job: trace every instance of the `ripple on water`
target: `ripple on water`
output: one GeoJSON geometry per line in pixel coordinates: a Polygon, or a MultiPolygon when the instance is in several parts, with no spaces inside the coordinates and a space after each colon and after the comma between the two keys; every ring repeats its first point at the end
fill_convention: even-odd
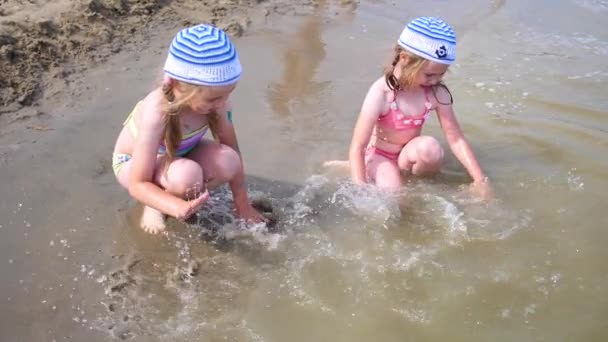
{"type": "Polygon", "coordinates": [[[604,0],[574,0],[574,2],[578,5],[591,11],[594,13],[601,12],[608,12],[608,1],[604,0]]]}

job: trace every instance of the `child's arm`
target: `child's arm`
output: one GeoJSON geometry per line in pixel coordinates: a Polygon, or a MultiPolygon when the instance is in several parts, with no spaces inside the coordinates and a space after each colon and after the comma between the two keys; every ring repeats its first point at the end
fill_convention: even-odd
{"type": "Polygon", "coordinates": [[[476,157],[472,149],[463,134],[459,124],[455,116],[453,108],[451,104],[441,104],[450,102],[450,93],[443,87],[438,87],[436,95],[439,100],[437,104],[437,112],[440,124],[450,148],[454,154],[466,169],[474,183],[485,183],[487,178],[480,166],[476,157]]]}
{"type": "Polygon", "coordinates": [[[179,219],[186,218],[204,202],[208,194],[206,192],[193,201],[187,202],[180,198],[172,195],[158,187],[153,181],[154,174],[156,166],[158,149],[162,139],[165,125],[164,118],[158,107],[150,102],[155,100],[147,100],[141,108],[142,112],[139,118],[138,127],[139,131],[135,140],[133,152],[131,161],[129,179],[129,192],[132,197],[145,205],[149,206],[158,210],[165,214],[170,215],[179,219]]]}
{"type": "Polygon", "coordinates": [[[263,216],[256,211],[251,205],[248,198],[246,182],[245,181],[244,162],[238,146],[238,142],[233,124],[228,118],[227,113],[232,111],[231,105],[227,104],[227,112],[220,114],[218,120],[218,138],[220,143],[229,146],[237,152],[241,158],[241,169],[239,172],[230,183],[230,187],[233,194],[235,209],[238,216],[246,220],[260,222],[265,220],[263,216]]]}
{"type": "Polygon", "coordinates": [[[357,121],[354,129],[349,152],[349,157],[352,181],[358,184],[367,183],[367,179],[365,165],[365,150],[370,140],[377,119],[382,111],[383,105],[385,101],[384,96],[384,79],[382,78],[375,82],[370,88],[365,98],[357,121]]]}

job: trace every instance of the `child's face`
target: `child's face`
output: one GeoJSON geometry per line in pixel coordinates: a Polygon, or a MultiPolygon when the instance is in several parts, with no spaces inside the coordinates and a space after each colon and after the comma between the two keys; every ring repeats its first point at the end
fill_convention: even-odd
{"type": "Polygon", "coordinates": [[[435,85],[440,82],[447,71],[449,66],[445,64],[436,63],[431,61],[425,64],[420,70],[416,78],[416,84],[426,87],[435,85]]]}
{"type": "Polygon", "coordinates": [[[201,90],[199,95],[192,99],[191,105],[193,111],[206,114],[212,112],[222,112],[230,95],[235,88],[236,84],[225,86],[205,87],[201,90]]]}

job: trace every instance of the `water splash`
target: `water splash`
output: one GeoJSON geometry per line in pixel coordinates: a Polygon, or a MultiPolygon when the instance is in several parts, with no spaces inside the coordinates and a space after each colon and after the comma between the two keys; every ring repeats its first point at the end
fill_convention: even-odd
{"type": "Polygon", "coordinates": [[[401,215],[398,198],[400,194],[391,194],[384,191],[373,185],[357,185],[350,182],[340,182],[336,191],[331,195],[330,204],[336,204],[343,208],[348,209],[354,214],[366,220],[373,219],[382,222],[399,219],[401,215]]]}
{"type": "Polygon", "coordinates": [[[581,176],[577,174],[577,169],[575,168],[571,168],[568,172],[567,182],[568,186],[571,191],[578,191],[576,192],[584,191],[584,182],[581,176]]]}
{"type": "MultiPolygon", "coordinates": [[[[157,261],[144,259],[109,273],[101,281],[107,288],[108,315],[100,326],[119,339],[157,335],[171,340],[203,335],[219,339],[265,340],[246,311],[235,306],[235,300],[242,294],[257,303],[256,310],[263,310],[274,305],[278,297],[292,310],[316,311],[330,318],[354,322],[367,312],[377,312],[379,316],[387,315],[411,324],[427,326],[436,320],[432,302],[422,294],[439,279],[450,277],[454,271],[443,257],[473,240],[500,241],[526,225],[518,213],[511,213],[499,204],[486,205],[476,200],[459,188],[422,182],[408,184],[408,191],[392,197],[374,187],[358,187],[349,182],[332,182],[328,178],[317,175],[309,178],[293,195],[286,198],[275,198],[268,192],[254,192],[251,198],[268,200],[279,219],[273,231],[264,225],[244,226],[233,216],[230,192],[226,189],[218,190],[185,232],[171,231],[165,234],[174,254],[174,259],[157,261]],[[212,250],[201,256],[197,250],[205,246],[212,250]],[[196,238],[199,233],[207,238],[207,245],[196,238]]],[[[447,297],[464,293],[467,288],[476,289],[470,283],[462,282],[442,294],[447,297]]],[[[494,273],[489,274],[487,281],[507,283],[509,277],[494,273]]],[[[559,281],[559,276],[552,277],[552,283],[559,281]]]]}

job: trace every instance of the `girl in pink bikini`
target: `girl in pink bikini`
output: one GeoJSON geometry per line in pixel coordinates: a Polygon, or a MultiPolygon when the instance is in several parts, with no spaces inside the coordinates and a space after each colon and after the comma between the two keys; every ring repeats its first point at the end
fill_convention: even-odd
{"type": "MultiPolygon", "coordinates": [[[[353,181],[358,184],[373,182],[380,187],[397,191],[402,185],[401,170],[421,177],[439,172],[444,156],[444,152],[439,142],[433,137],[421,135],[422,127],[432,111],[436,112],[441,126],[451,150],[466,169],[473,180],[473,189],[484,198],[489,197],[491,192],[487,177],[482,170],[471,148],[466,140],[454,115],[452,96],[448,89],[441,81],[449,66],[454,62],[456,41],[453,29],[441,19],[430,17],[419,17],[407,24],[399,38],[392,64],[386,71],[384,75],[373,83],[366,96],[354,130],[349,153],[349,165],[353,181]]],[[[334,161],[324,164],[330,166],[342,163],[334,161]]]]}

